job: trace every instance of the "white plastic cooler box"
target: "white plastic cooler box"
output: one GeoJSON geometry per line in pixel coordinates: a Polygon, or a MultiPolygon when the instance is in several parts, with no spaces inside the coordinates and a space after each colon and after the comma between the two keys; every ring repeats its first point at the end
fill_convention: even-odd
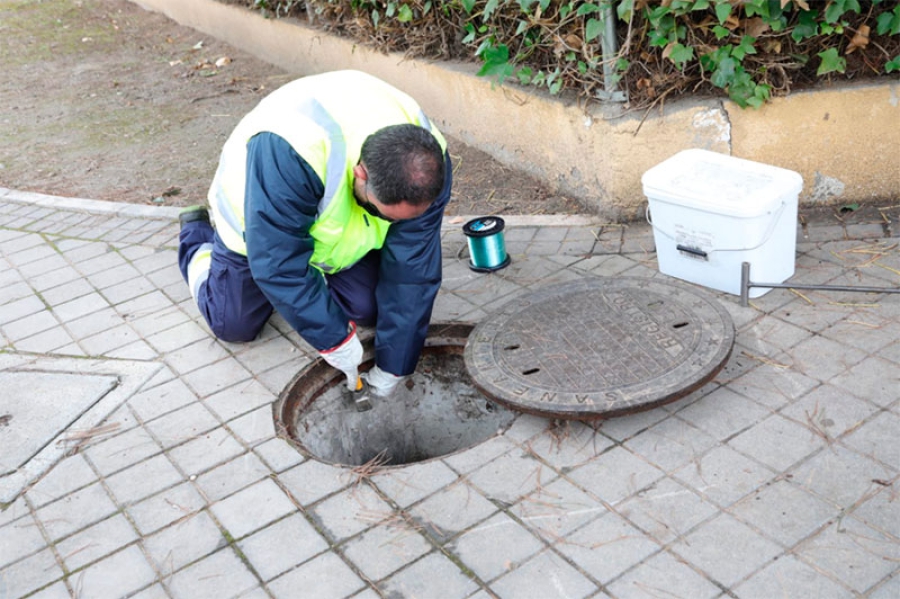
{"type": "MultiPolygon", "coordinates": [[[[645,172],[642,178],[643,190],[648,199],[648,219],[653,227],[659,268],[662,273],[714,289],[737,295],[741,293],[741,267],[743,262],[750,262],[751,281],[782,283],[794,274],[795,260],[798,198],[803,184],[800,174],[785,169],[700,149],[690,149],[679,153],[645,172]]],[[[768,292],[768,288],[750,288],[749,297],[758,297],[768,292]]]]}

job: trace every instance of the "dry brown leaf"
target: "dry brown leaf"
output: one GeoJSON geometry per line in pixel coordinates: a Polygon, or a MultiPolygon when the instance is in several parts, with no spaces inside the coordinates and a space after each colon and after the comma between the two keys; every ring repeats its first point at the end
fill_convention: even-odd
{"type": "Polygon", "coordinates": [[[761,34],[762,34],[769,30],[769,26],[761,17],[752,17],[754,18],[747,19],[743,22],[745,34],[755,38],[759,38],[761,34]]]}
{"type": "Polygon", "coordinates": [[[862,23],[859,27],[851,40],[845,53],[845,54],[849,54],[859,48],[863,49],[869,44],[869,39],[870,27],[862,23]]]}

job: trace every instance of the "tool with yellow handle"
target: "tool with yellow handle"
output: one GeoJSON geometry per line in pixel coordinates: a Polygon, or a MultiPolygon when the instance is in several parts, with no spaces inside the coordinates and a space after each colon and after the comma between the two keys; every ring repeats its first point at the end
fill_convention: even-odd
{"type": "Polygon", "coordinates": [[[371,410],[373,406],[371,400],[369,385],[360,377],[357,377],[356,389],[350,392],[352,402],[359,412],[371,410]]]}

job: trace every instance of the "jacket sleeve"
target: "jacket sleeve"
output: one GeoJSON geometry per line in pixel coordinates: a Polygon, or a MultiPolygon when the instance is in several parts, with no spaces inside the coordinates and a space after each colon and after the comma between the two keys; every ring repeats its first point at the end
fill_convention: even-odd
{"type": "Polygon", "coordinates": [[[452,165],[448,152],[445,156],[445,182],[441,193],[424,214],[417,218],[392,224],[382,249],[378,284],[376,290],[376,301],[378,308],[375,343],[376,351],[376,363],[382,370],[397,375],[407,375],[413,372],[425,341],[435,299],[440,288],[442,275],[441,238],[441,226],[444,210],[450,198],[452,183],[452,165]]]}
{"type": "Polygon", "coordinates": [[[318,202],[324,193],[324,185],[316,173],[282,137],[264,131],[248,141],[247,170],[245,193],[245,239],[249,264],[254,280],[277,311],[311,346],[320,351],[337,346],[347,335],[348,319],[341,308],[332,300],[321,272],[309,265],[314,242],[308,231],[316,219],[318,202]]]}

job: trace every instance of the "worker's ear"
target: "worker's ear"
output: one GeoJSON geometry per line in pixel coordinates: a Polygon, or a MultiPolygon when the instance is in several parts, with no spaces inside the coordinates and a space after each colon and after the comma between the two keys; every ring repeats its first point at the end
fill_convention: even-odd
{"type": "Polygon", "coordinates": [[[367,178],[368,174],[366,169],[361,163],[357,163],[353,168],[353,172],[354,178],[364,182],[368,179],[367,178]]]}

